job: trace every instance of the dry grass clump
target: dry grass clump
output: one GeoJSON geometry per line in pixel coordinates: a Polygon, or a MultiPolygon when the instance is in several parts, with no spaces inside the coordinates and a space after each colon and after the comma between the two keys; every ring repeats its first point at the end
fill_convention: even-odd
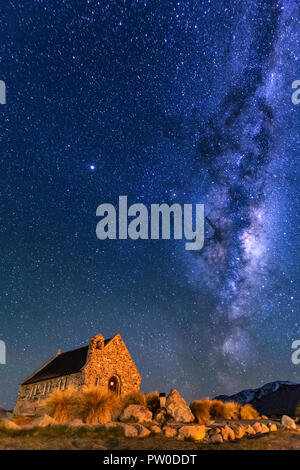
{"type": "Polygon", "coordinates": [[[241,405],[236,402],[232,401],[233,402],[229,402],[223,403],[224,407],[221,411],[221,413],[220,417],[222,417],[225,419],[239,419],[240,415],[240,411],[241,405]]]}
{"type": "Polygon", "coordinates": [[[212,418],[219,418],[226,419],[227,417],[227,413],[225,413],[225,403],[219,400],[211,400],[210,414],[212,418]]]}
{"type": "Polygon", "coordinates": [[[134,404],[134,405],[138,405],[147,406],[146,397],[146,395],[142,393],[138,392],[132,392],[130,393],[125,395],[122,399],[122,408],[124,409],[128,406],[134,404]]]}
{"type": "Polygon", "coordinates": [[[113,393],[106,393],[102,391],[97,386],[92,386],[83,388],[77,396],[76,402],[77,414],[81,416],[84,421],[89,424],[103,424],[111,420],[112,414],[114,410],[120,406],[120,401],[118,397],[113,393]]]}
{"type": "Polygon", "coordinates": [[[210,419],[219,418],[228,420],[233,419],[259,419],[259,413],[250,405],[246,405],[242,406],[238,403],[233,401],[231,402],[223,402],[220,400],[203,399],[205,400],[194,401],[190,406],[191,410],[195,416],[199,424],[206,424],[210,419]]]}
{"type": "Polygon", "coordinates": [[[192,412],[195,416],[199,424],[205,424],[210,420],[210,416],[211,400],[207,399],[203,399],[205,400],[199,400],[195,401],[190,404],[190,408],[192,412]]]}
{"type": "Polygon", "coordinates": [[[258,419],[259,417],[259,413],[255,410],[251,404],[247,404],[242,406],[241,405],[240,414],[241,419],[245,420],[254,419],[258,419]]]}
{"type": "Polygon", "coordinates": [[[59,390],[55,390],[42,402],[42,406],[46,409],[47,413],[54,418],[57,422],[61,424],[65,423],[69,421],[73,413],[76,404],[76,400],[77,394],[73,387],[69,387],[68,389],[63,391],[59,390]]]}
{"type": "Polygon", "coordinates": [[[239,414],[240,406],[238,403],[234,402],[223,402],[220,400],[211,400],[210,415],[212,418],[231,419],[237,419],[239,418],[239,414]]]}
{"type": "Polygon", "coordinates": [[[45,409],[47,413],[55,419],[57,423],[62,424],[66,423],[72,419],[80,417],[88,424],[103,424],[111,420],[112,414],[120,405],[120,400],[115,394],[102,392],[99,387],[93,386],[87,386],[79,391],[71,387],[64,391],[58,390],[53,391],[43,402],[42,405],[45,409]]]}
{"type": "Polygon", "coordinates": [[[125,409],[127,406],[132,405],[139,405],[143,406],[147,408],[153,413],[155,413],[160,407],[159,392],[157,391],[153,391],[155,392],[148,393],[132,392],[126,395],[122,398],[122,409],[125,409]]]}
{"type": "Polygon", "coordinates": [[[152,413],[156,413],[156,412],[160,407],[159,391],[155,391],[148,394],[146,394],[146,406],[152,413]]]}

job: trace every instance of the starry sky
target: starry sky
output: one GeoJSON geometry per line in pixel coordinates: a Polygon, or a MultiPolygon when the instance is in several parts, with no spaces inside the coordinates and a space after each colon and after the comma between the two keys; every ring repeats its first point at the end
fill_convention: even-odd
{"type": "Polygon", "coordinates": [[[300,381],[300,367],[291,363],[291,342],[299,338],[299,181],[300,109],[291,102],[293,80],[300,79],[300,6],[298,0],[201,0],[9,0],[0,5],[0,79],[6,82],[7,104],[0,106],[1,216],[0,338],[7,344],[7,365],[0,365],[0,401],[4,407],[13,407],[19,382],[57,351],[84,346],[92,335],[102,333],[106,338],[120,332],[142,375],[142,391],[178,389],[187,400],[234,392],[275,380],[300,381]],[[96,207],[105,201],[117,206],[119,195],[128,195],[128,204],[205,203],[205,247],[199,252],[185,251],[185,240],[98,240],[96,236],[96,207]]]}

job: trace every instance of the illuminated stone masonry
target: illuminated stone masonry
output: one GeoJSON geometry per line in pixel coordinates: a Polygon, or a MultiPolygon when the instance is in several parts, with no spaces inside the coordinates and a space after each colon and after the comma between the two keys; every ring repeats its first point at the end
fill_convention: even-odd
{"type": "Polygon", "coordinates": [[[64,390],[70,386],[80,389],[84,386],[98,386],[105,392],[109,391],[121,395],[140,390],[141,377],[119,333],[110,339],[106,339],[100,334],[91,338],[88,346],[63,353],[58,350],[57,354],[50,359],[21,383],[14,410],[14,414],[37,414],[42,401],[55,389],[64,390]]]}

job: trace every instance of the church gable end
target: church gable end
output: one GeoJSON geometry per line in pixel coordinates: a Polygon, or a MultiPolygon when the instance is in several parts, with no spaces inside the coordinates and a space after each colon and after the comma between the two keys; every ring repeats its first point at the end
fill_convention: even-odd
{"type": "Polygon", "coordinates": [[[105,391],[110,390],[122,395],[135,391],[139,391],[140,387],[141,377],[130,354],[127,349],[120,335],[118,334],[111,339],[104,341],[104,338],[98,335],[91,339],[90,343],[87,363],[84,369],[84,383],[87,385],[96,385],[100,387],[105,391]]]}

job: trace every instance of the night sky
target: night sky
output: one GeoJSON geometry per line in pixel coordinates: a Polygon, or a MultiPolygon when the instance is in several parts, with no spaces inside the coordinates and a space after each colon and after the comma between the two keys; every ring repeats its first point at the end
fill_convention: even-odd
{"type": "Polygon", "coordinates": [[[300,109],[291,102],[293,80],[300,79],[300,8],[298,0],[261,1],[257,0],[191,0],[173,1],[151,0],[9,0],[0,5],[0,79],[6,82],[7,104],[0,106],[1,218],[0,338],[7,344],[7,365],[0,365],[0,401],[4,407],[13,407],[19,383],[60,348],[64,351],[86,345],[90,337],[101,332],[107,338],[120,332],[140,371],[143,391],[179,389],[187,400],[236,391],[275,380],[300,381],[300,366],[291,364],[291,342],[299,338],[299,183],[300,109]],[[96,207],[103,202],[118,204],[118,195],[128,195],[128,204],[205,203],[205,247],[199,252],[185,251],[185,240],[97,240],[96,233],[96,207]]]}

